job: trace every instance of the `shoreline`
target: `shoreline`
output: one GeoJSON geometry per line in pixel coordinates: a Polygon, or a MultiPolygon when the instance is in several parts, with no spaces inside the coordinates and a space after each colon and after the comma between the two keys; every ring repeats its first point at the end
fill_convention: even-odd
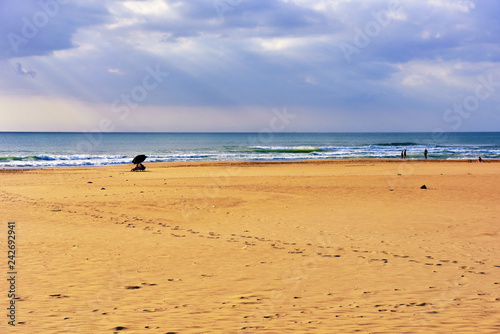
{"type": "MultiPolygon", "coordinates": [[[[258,161],[246,160],[241,160],[193,161],[159,162],[144,162],[145,165],[160,166],[180,167],[181,166],[198,166],[202,165],[209,166],[256,165],[277,165],[300,164],[343,164],[348,162],[365,163],[397,163],[401,162],[416,163],[480,163],[475,159],[426,159],[372,158],[348,158],[346,159],[313,159],[291,160],[258,161]]],[[[58,169],[56,170],[66,169],[70,170],[79,169],[108,168],[117,168],[125,166],[135,166],[131,163],[125,164],[101,165],[69,166],[57,166],[29,167],[0,167],[0,171],[13,170],[45,170],[58,169]]],[[[483,159],[481,163],[500,163],[500,159],[483,159]]]]}

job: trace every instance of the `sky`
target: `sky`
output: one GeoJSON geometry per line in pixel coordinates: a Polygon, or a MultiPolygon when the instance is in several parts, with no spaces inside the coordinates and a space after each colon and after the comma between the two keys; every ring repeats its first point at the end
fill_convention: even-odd
{"type": "Polygon", "coordinates": [[[354,132],[401,131],[500,131],[500,0],[409,0],[405,1],[353,0],[137,0],[1,0],[0,5],[0,131],[166,131],[286,131],[354,132]]]}

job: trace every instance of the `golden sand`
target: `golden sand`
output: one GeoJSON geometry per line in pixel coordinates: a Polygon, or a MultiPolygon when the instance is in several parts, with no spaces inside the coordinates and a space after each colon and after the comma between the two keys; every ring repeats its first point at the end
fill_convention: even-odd
{"type": "Polygon", "coordinates": [[[338,160],[288,163],[235,163],[223,162],[147,164],[146,172],[129,173],[130,166],[0,171],[2,234],[2,276],[7,277],[7,222],[16,222],[17,272],[16,327],[9,326],[6,315],[8,283],[2,278],[2,320],[0,332],[17,333],[372,333],[500,333],[500,164],[429,161],[338,160]]]}

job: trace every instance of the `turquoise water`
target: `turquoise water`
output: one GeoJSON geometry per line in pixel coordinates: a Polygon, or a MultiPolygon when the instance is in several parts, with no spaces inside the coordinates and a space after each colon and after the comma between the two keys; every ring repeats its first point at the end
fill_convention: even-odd
{"type": "Polygon", "coordinates": [[[256,161],[357,158],[399,158],[402,150],[407,149],[407,159],[423,158],[423,151],[427,148],[429,159],[475,159],[480,156],[487,159],[500,159],[500,132],[450,133],[216,133],[14,133],[0,133],[0,167],[42,167],[65,166],[95,166],[131,163],[132,158],[139,153],[148,155],[146,162],[197,161],[226,161],[233,160],[256,161]]]}

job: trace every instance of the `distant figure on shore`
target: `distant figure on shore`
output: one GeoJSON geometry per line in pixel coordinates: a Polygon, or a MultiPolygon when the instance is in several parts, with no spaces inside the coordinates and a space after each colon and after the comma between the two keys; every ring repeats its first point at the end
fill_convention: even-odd
{"type": "Polygon", "coordinates": [[[402,152],[404,152],[404,159],[406,159],[407,153],[406,149],[402,152]]]}
{"type": "Polygon", "coordinates": [[[405,158],[404,157],[404,151],[401,151],[401,159],[405,158]]]}
{"type": "Polygon", "coordinates": [[[427,159],[428,151],[426,148],[424,151],[424,155],[425,159],[427,159]]]}
{"type": "Polygon", "coordinates": [[[480,157],[482,156],[479,156],[478,161],[479,163],[483,162],[482,158],[480,157]]]}

